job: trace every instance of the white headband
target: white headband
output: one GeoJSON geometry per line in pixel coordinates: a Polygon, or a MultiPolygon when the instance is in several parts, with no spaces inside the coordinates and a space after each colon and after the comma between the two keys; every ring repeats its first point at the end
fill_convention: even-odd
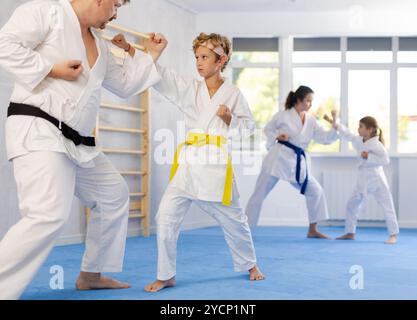
{"type": "Polygon", "coordinates": [[[229,59],[229,57],[225,52],[222,46],[220,46],[214,47],[212,43],[208,41],[206,41],[200,45],[203,46],[211,50],[220,56],[220,57],[225,56],[229,59]]]}

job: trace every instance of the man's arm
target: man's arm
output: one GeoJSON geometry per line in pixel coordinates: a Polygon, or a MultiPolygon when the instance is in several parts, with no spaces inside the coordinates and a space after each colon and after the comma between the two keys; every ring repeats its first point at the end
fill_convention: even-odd
{"type": "Polygon", "coordinates": [[[51,16],[57,8],[47,3],[41,4],[27,3],[17,8],[14,12],[9,20],[0,31],[0,66],[15,76],[15,80],[31,91],[47,76],[69,80],[76,80],[82,71],[81,61],[73,60],[54,65],[42,57],[35,49],[44,42],[53,26],[51,16]]]}
{"type": "Polygon", "coordinates": [[[0,66],[15,76],[16,81],[27,87],[29,90],[33,90],[52,70],[53,64],[45,60],[35,49],[39,45],[43,42],[49,32],[48,15],[42,16],[46,9],[40,6],[36,6],[32,4],[24,4],[16,9],[8,21],[0,31],[0,66]]]}

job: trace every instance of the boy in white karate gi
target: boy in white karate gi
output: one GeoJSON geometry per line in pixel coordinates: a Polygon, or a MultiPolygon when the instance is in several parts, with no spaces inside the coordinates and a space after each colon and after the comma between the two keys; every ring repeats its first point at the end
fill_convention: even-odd
{"type": "Polygon", "coordinates": [[[357,182],[352,194],[349,199],[346,208],[346,221],[345,230],[346,234],[336,239],[339,240],[355,240],[357,221],[360,212],[366,199],[367,195],[373,195],[383,210],[385,216],[389,237],[385,242],[387,244],[393,244],[397,242],[397,237],[399,230],[395,209],[392,197],[384,171],[383,166],[388,165],[390,161],[387,151],[384,145],[383,133],[375,118],[367,116],[360,119],[358,129],[358,135],[353,134],[347,127],[342,124],[338,124],[336,120],[336,112],[332,111],[332,119],[325,115],[325,119],[333,125],[338,131],[341,137],[351,142],[353,147],[358,155],[358,161],[357,182]]]}
{"type": "Polygon", "coordinates": [[[15,87],[11,97],[6,126],[6,139],[8,159],[12,160],[22,219],[12,226],[0,243],[0,299],[17,299],[32,279],[47,257],[68,218],[74,193],[92,210],[87,231],[85,252],[76,286],[80,290],[103,288],[126,289],[130,285],[102,276],[101,272],[121,272],[123,263],[129,206],[129,193],[125,181],[96,144],[93,137],[89,137],[95,127],[100,101],[100,92],[102,86],[121,97],[126,97],[139,93],[156,83],[160,78],[155,63],[164,47],[152,40],[148,42],[149,55],[126,58],[122,67],[116,63],[106,43],[95,28],[103,29],[108,22],[116,18],[118,8],[125,4],[124,0],[43,0],[28,2],[18,7],[0,32],[0,66],[15,76],[15,87]]]}
{"type": "MultiPolygon", "coordinates": [[[[232,254],[235,271],[249,271],[251,280],[261,280],[265,278],[257,267],[254,247],[247,219],[239,204],[237,187],[233,177],[231,160],[227,150],[227,140],[231,135],[254,131],[255,125],[248,105],[239,89],[221,77],[221,73],[230,58],[231,52],[231,43],[227,38],[217,34],[208,35],[201,33],[193,42],[197,70],[204,80],[188,80],[178,75],[173,71],[157,65],[162,80],[153,87],[175,104],[183,112],[188,132],[186,142],[180,145],[176,152],[170,178],[170,182],[162,198],[156,218],[157,226],[158,258],[157,280],[145,287],[147,292],[156,292],[166,287],[175,286],[177,241],[181,224],[191,204],[196,204],[220,224],[232,254]]],[[[122,36],[115,36],[114,42],[128,51],[129,47],[122,36]]],[[[162,36],[156,36],[162,43],[167,42],[162,36]]]]}

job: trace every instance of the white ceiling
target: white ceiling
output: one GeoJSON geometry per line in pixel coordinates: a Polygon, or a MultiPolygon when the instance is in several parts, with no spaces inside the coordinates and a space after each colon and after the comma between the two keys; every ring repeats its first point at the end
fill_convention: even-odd
{"type": "Polygon", "coordinates": [[[198,13],[215,12],[269,12],[273,11],[280,12],[295,12],[293,11],[304,12],[331,11],[344,11],[348,10],[353,6],[358,5],[362,6],[364,10],[382,10],[409,11],[417,8],[417,0],[166,0],[188,10],[198,13]]]}

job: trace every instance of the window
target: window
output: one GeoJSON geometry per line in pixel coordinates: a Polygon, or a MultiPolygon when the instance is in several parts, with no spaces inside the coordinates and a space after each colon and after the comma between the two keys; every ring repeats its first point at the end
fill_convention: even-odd
{"type": "Polygon", "coordinates": [[[232,63],[246,62],[253,63],[278,63],[279,58],[278,53],[278,38],[233,38],[233,54],[231,59],[232,63]]]}
{"type": "Polygon", "coordinates": [[[233,54],[231,62],[233,71],[232,74],[233,83],[237,85],[244,95],[249,104],[257,126],[259,139],[255,140],[256,136],[252,136],[249,142],[243,139],[238,143],[233,140],[233,149],[251,149],[260,150],[265,145],[263,136],[260,132],[266,124],[278,110],[278,90],[279,86],[278,49],[278,38],[233,38],[233,54]]]}
{"type": "Polygon", "coordinates": [[[293,53],[292,57],[293,63],[341,63],[340,38],[294,38],[293,53]]]}
{"type": "Polygon", "coordinates": [[[348,121],[349,127],[352,132],[357,132],[359,121],[363,116],[371,116],[375,118],[383,132],[386,147],[388,148],[390,143],[390,70],[350,70],[348,74],[348,121]]]}
{"type": "MultiPolygon", "coordinates": [[[[325,121],[323,119],[324,114],[330,115],[332,109],[340,110],[340,68],[294,68],[293,71],[294,89],[301,85],[306,85],[312,88],[315,93],[312,108],[310,112],[314,115],[320,124],[326,129],[330,129],[330,125],[325,121]]],[[[338,152],[340,148],[340,142],[338,141],[330,145],[325,145],[319,144],[314,141],[309,145],[307,151],[324,152],[338,152]]]]}
{"type": "Polygon", "coordinates": [[[242,91],[250,106],[258,128],[263,128],[264,126],[272,117],[276,113],[278,109],[277,105],[278,101],[278,78],[279,76],[277,68],[237,68],[233,70],[233,81],[239,88],[242,91]]]}
{"type": "MultiPolygon", "coordinates": [[[[250,103],[258,128],[262,129],[276,111],[284,106],[278,106],[279,82],[282,81],[283,87],[296,89],[300,85],[307,85],[315,91],[312,112],[320,123],[327,128],[331,127],[323,119],[323,115],[335,108],[339,110],[340,121],[348,125],[353,132],[357,132],[359,119],[367,115],[375,117],[383,132],[387,149],[393,153],[417,153],[417,102],[415,102],[415,85],[417,81],[417,37],[296,37],[291,41],[281,41],[286,47],[281,49],[281,58],[290,61],[290,67],[279,71],[278,38],[242,38],[234,39],[234,55],[232,62],[234,83],[238,85],[250,103]],[[291,56],[283,56],[283,52],[292,52],[291,56]]],[[[313,141],[308,147],[308,151],[317,152],[340,152],[353,151],[347,142],[342,140],[330,145],[322,145],[313,141]]],[[[264,142],[259,140],[255,146],[256,150],[264,142]]],[[[255,144],[253,138],[250,143],[255,144]]]]}
{"type": "Polygon", "coordinates": [[[399,50],[397,54],[397,58],[398,62],[403,63],[417,63],[417,37],[401,37],[403,38],[399,38],[399,50]]]}
{"type": "Polygon", "coordinates": [[[388,63],[392,62],[393,58],[392,49],[392,42],[391,38],[368,38],[364,37],[358,38],[347,38],[347,44],[346,63],[388,63]]]}
{"type": "Polygon", "coordinates": [[[415,85],[417,82],[417,68],[398,68],[398,131],[397,135],[398,139],[398,151],[404,153],[413,153],[417,152],[417,104],[415,96],[415,85]]]}
{"type": "MultiPolygon", "coordinates": [[[[293,45],[293,53],[292,57],[293,65],[293,88],[295,89],[302,84],[311,87],[315,93],[312,108],[310,112],[314,115],[320,124],[326,129],[330,129],[330,125],[323,119],[324,114],[330,114],[332,109],[340,110],[340,104],[341,71],[340,67],[341,61],[341,38],[295,38],[293,45]]],[[[323,145],[313,141],[306,150],[314,152],[337,152],[341,149],[339,140],[330,145],[323,145]]]]}

